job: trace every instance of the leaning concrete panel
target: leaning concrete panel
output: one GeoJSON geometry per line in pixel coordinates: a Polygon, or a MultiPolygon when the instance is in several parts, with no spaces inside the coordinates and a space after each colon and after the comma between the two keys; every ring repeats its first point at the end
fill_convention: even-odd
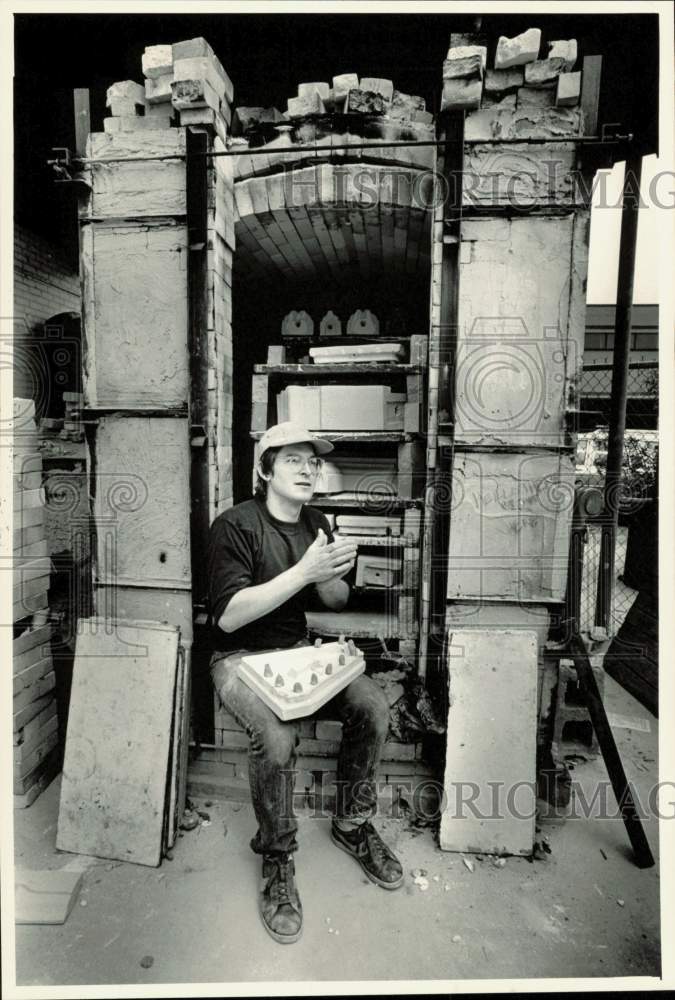
{"type": "Polygon", "coordinates": [[[533,848],[535,827],[537,642],[535,632],[483,629],[451,632],[448,637],[450,698],[444,790],[444,804],[440,832],[440,845],[443,850],[508,855],[530,854],[533,848]]]}
{"type": "Polygon", "coordinates": [[[180,418],[155,418],[112,415],[99,418],[90,458],[96,473],[96,494],[93,500],[97,546],[96,580],[108,584],[189,589],[191,582],[189,534],[190,512],[190,453],[188,420],[180,418]]]}
{"type": "Polygon", "coordinates": [[[84,392],[86,405],[95,408],[163,408],[188,405],[189,363],[187,344],[187,309],[186,228],[182,225],[153,228],[121,225],[112,227],[84,226],[82,244],[83,299],[86,348],[84,359],[84,392]]]}
{"type": "Polygon", "coordinates": [[[82,620],[78,634],[60,800],[57,839],[58,850],[157,866],[161,860],[167,780],[175,691],[179,636],[177,628],[145,623],[112,621],[93,618],[82,620]]]}
{"type": "Polygon", "coordinates": [[[568,555],[568,535],[574,495],[574,464],[571,456],[546,453],[533,454],[456,453],[453,470],[447,599],[464,598],[543,602],[562,601],[564,597],[568,555]]]}
{"type": "Polygon", "coordinates": [[[586,215],[580,216],[469,220],[463,222],[460,264],[457,353],[455,367],[456,404],[455,415],[455,440],[466,444],[531,446],[562,444],[566,430],[565,416],[582,363],[584,324],[579,302],[583,305],[583,281],[586,271],[586,215]]]}

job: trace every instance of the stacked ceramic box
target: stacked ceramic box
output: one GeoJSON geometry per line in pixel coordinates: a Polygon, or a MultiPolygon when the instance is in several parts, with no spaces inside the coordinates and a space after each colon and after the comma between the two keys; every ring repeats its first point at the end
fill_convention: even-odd
{"type": "Polygon", "coordinates": [[[42,487],[42,457],[39,450],[34,401],[25,399],[14,399],[14,433],[13,610],[14,635],[13,646],[13,771],[15,802],[18,806],[30,805],[55,774],[58,750],[57,715],[54,673],[50,646],[51,626],[48,619],[48,595],[51,568],[45,531],[44,493],[42,487]]]}
{"type": "MultiPolygon", "coordinates": [[[[340,155],[358,159],[367,158],[387,159],[413,167],[432,168],[435,154],[434,145],[380,148],[372,151],[362,149],[364,142],[433,142],[435,138],[434,115],[426,109],[425,98],[396,90],[391,80],[359,76],[353,72],[332,77],[332,82],[312,82],[299,84],[296,96],[288,98],[287,111],[283,114],[276,108],[240,107],[235,110],[232,125],[232,134],[241,138],[234,141],[244,145],[269,147],[270,155],[278,148],[307,145],[327,146],[326,156],[332,146],[355,146],[354,151],[341,149],[340,155]]],[[[237,175],[243,177],[255,172],[255,165],[250,165],[244,156],[237,162],[237,175]]],[[[293,156],[284,153],[283,162],[287,165],[293,161],[293,156]]]]}
{"type": "Polygon", "coordinates": [[[143,84],[128,80],[114,83],[107,90],[106,105],[111,115],[104,120],[104,130],[108,133],[164,129],[170,127],[177,113],[181,125],[207,124],[213,126],[224,142],[231,116],[231,104],[233,97],[233,86],[220,61],[205,38],[195,38],[171,44],[154,45],[146,48],[142,57],[143,84]]]}
{"type": "Polygon", "coordinates": [[[442,110],[471,110],[498,105],[500,109],[570,107],[578,105],[580,100],[581,72],[573,72],[577,57],[577,40],[556,40],[548,43],[548,53],[540,59],[541,29],[531,28],[514,38],[500,37],[497,45],[493,67],[487,67],[488,47],[473,36],[454,35],[443,68],[443,81],[442,110]]]}

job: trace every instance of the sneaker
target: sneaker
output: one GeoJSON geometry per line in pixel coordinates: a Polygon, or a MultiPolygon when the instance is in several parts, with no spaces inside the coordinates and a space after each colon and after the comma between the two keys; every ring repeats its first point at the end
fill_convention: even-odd
{"type": "Polygon", "coordinates": [[[404,878],[401,864],[394,854],[382,840],[371,822],[367,821],[351,831],[344,832],[333,822],[331,830],[331,838],[336,845],[347,853],[354,857],[370,880],[383,888],[391,890],[399,888],[403,884],[404,878]]]}
{"type": "Polygon", "coordinates": [[[302,931],[302,906],[295,882],[295,869],[292,857],[286,853],[281,855],[264,855],[263,860],[262,881],[259,899],[259,908],[263,924],[268,933],[278,942],[283,944],[292,943],[298,940],[302,931]]]}

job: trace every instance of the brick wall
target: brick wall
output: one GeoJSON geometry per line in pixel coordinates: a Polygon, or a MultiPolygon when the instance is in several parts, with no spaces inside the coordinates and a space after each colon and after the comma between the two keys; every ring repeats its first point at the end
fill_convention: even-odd
{"type": "MultiPolygon", "coordinates": [[[[65,261],[63,252],[43,238],[16,224],[14,232],[14,317],[13,330],[16,341],[42,336],[42,324],[54,315],[65,312],[80,312],[80,297],[79,274],[65,261]]],[[[14,396],[36,398],[36,371],[15,342],[14,396]]],[[[31,357],[36,358],[35,352],[31,352],[31,357]]]]}

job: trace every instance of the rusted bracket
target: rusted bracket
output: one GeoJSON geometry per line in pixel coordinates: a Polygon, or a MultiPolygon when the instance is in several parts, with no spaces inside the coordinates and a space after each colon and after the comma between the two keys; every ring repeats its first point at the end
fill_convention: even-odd
{"type": "Polygon", "coordinates": [[[88,191],[91,189],[89,183],[85,181],[83,175],[74,172],[74,164],[75,162],[68,147],[53,147],[52,151],[54,158],[47,160],[47,164],[54,170],[56,183],[74,185],[78,188],[88,191]]]}

